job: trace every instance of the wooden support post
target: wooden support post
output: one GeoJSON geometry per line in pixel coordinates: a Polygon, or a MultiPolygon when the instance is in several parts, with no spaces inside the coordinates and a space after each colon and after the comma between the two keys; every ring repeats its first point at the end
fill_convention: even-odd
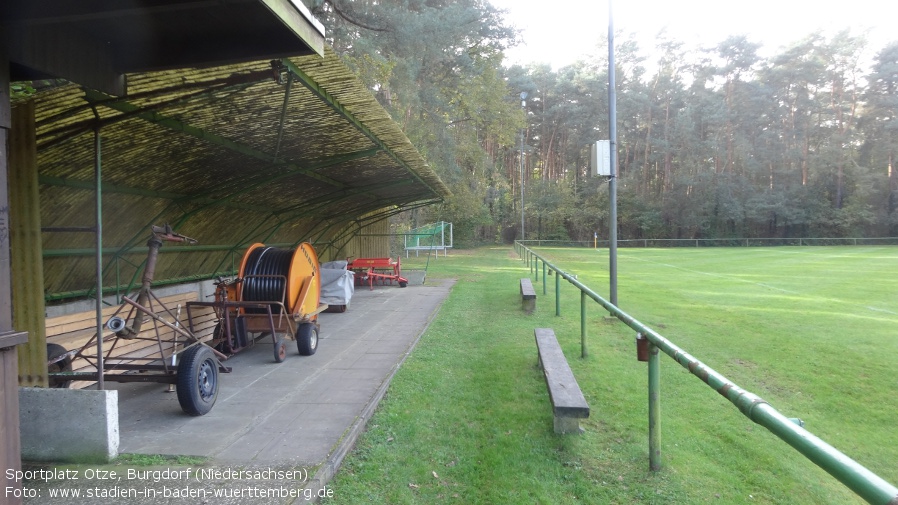
{"type": "Polygon", "coordinates": [[[48,387],[46,338],[44,327],[45,312],[41,231],[34,116],[34,104],[31,100],[17,104],[12,110],[12,127],[9,140],[9,158],[8,175],[10,223],[9,227],[11,271],[15,272],[17,282],[12,284],[13,320],[18,330],[27,331],[29,335],[28,343],[18,348],[18,383],[24,387],[48,387]]]}
{"type": "MultiPolygon", "coordinates": [[[[9,59],[4,37],[0,37],[0,488],[5,490],[7,486],[17,489],[21,489],[21,483],[14,482],[7,477],[9,470],[21,470],[17,368],[17,355],[16,346],[27,339],[27,334],[13,332],[9,229],[10,223],[9,215],[8,162],[8,137],[11,125],[9,59]]],[[[12,505],[21,505],[21,498],[12,496],[5,498],[5,503],[12,505]]]]}

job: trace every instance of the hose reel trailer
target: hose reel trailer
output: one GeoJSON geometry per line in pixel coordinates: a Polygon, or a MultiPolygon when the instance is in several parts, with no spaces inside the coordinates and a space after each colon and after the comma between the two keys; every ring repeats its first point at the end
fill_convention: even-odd
{"type": "Polygon", "coordinates": [[[250,247],[245,254],[237,277],[243,280],[240,299],[244,301],[267,301],[286,294],[286,308],[288,312],[301,318],[307,317],[314,321],[319,313],[320,283],[320,268],[317,255],[310,243],[302,243],[295,250],[271,248],[258,243],[250,247]]]}
{"type": "Polygon", "coordinates": [[[319,327],[317,320],[319,313],[327,309],[327,305],[320,303],[320,269],[316,252],[311,244],[303,243],[294,249],[283,249],[256,243],[247,250],[241,262],[237,278],[217,281],[216,302],[188,302],[188,315],[192,306],[214,306],[219,318],[210,344],[225,355],[235,354],[251,346],[259,339],[270,336],[274,347],[274,360],[279,363],[285,360],[287,353],[287,340],[296,340],[298,355],[309,356],[317,350],[319,327]]]}
{"type": "Polygon", "coordinates": [[[188,414],[196,416],[207,414],[215,403],[219,389],[219,374],[232,371],[221,363],[232,355],[253,345],[258,340],[270,335],[274,347],[274,360],[280,364],[287,356],[286,340],[296,340],[298,354],[306,356],[314,354],[317,348],[319,328],[317,317],[329,306],[320,303],[320,271],[316,252],[310,244],[304,242],[294,249],[281,249],[255,244],[245,252],[237,278],[227,280],[219,278],[216,284],[215,300],[207,302],[189,301],[185,303],[187,324],[182,326],[181,306],[170,308],[152,292],[152,284],[160,248],[164,242],[197,243],[194,239],[176,233],[169,225],[152,227],[142,284],[136,296],[123,296],[121,305],[86,343],[76,350],[68,351],[60,345],[48,346],[48,373],[53,387],[68,387],[72,381],[155,382],[170,384],[177,393],[180,406],[188,414]],[[82,360],[95,371],[71,371],[74,359],[82,360]],[[211,335],[196,328],[213,322],[214,328],[211,335]],[[152,341],[155,345],[131,348],[131,342],[152,341]]]}

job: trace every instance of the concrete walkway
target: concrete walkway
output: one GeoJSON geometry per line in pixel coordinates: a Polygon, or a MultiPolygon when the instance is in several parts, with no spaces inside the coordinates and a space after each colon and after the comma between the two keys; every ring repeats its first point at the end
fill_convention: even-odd
{"type": "Polygon", "coordinates": [[[47,483],[40,500],[26,503],[66,504],[121,503],[128,504],[159,503],[163,493],[176,489],[199,493],[194,497],[167,496],[175,503],[296,503],[329,491],[327,485],[386,390],[393,373],[409,353],[449,293],[452,281],[430,281],[425,285],[394,286],[358,287],[346,313],[321,313],[318,351],[312,356],[298,356],[294,342],[288,342],[289,357],[281,364],[274,363],[271,340],[261,340],[254,347],[227,360],[234,372],[220,375],[220,392],[213,410],[205,416],[191,417],[182,413],[175,393],[165,392],[166,386],[158,384],[112,384],[119,392],[120,453],[202,456],[210,460],[201,467],[209,472],[203,475],[196,469],[176,476],[159,474],[120,479],[117,484],[139,492],[123,498],[72,501],[51,499],[46,488],[63,485],[58,482],[47,483]],[[228,489],[233,498],[209,495],[216,489],[228,489]],[[282,496],[291,489],[292,496],[282,496]]]}

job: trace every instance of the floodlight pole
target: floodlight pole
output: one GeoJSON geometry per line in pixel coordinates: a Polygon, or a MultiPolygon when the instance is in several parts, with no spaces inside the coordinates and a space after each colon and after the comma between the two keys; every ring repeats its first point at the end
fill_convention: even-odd
{"type": "Polygon", "coordinates": [[[616,181],[618,170],[617,141],[616,114],[616,97],[613,18],[612,13],[612,0],[609,0],[609,25],[608,29],[609,73],[609,113],[610,165],[611,171],[609,185],[610,212],[609,219],[609,276],[610,284],[609,291],[611,304],[618,306],[617,295],[617,187],[616,181]]]}
{"type": "Polygon", "coordinates": [[[521,240],[525,240],[525,221],[524,198],[524,138],[526,126],[526,99],[528,95],[527,92],[521,92],[520,94],[522,110],[524,114],[525,123],[521,130],[521,140],[520,163],[520,181],[521,203],[521,240]]]}

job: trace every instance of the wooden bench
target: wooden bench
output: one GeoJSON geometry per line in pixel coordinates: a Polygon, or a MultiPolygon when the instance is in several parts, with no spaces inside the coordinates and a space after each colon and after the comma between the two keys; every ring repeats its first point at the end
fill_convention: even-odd
{"type": "Polygon", "coordinates": [[[589,418],[590,409],[563,354],[553,330],[546,328],[535,328],[534,334],[538,350],[538,360],[544,374],[553,408],[555,433],[564,434],[572,433],[576,434],[583,433],[579,423],[579,419],[589,418]]]}
{"type": "MultiPolygon", "coordinates": [[[[45,323],[47,344],[58,344],[68,351],[80,349],[96,334],[96,310],[79,312],[46,318],[45,323]]],[[[160,354],[153,324],[145,323],[138,338],[128,339],[118,339],[110,361],[115,362],[117,356],[123,357],[124,361],[134,357],[148,357],[160,354]]],[[[210,337],[217,320],[213,310],[204,308],[193,313],[194,333],[202,341],[210,337]]],[[[184,307],[187,302],[196,300],[198,295],[195,291],[161,297],[160,300],[173,311],[181,304],[180,325],[187,327],[187,313],[184,307]]],[[[74,372],[93,372],[97,370],[83,359],[75,359],[71,365],[74,372]]],[[[160,333],[164,348],[167,352],[171,346],[169,342],[173,337],[173,331],[163,327],[160,333]]],[[[114,338],[111,331],[104,327],[104,349],[108,351],[114,338]]],[[[120,306],[110,306],[103,309],[103,323],[107,321],[120,306]]],[[[70,387],[78,389],[92,385],[93,381],[74,381],[70,387]]]]}
{"type": "Polygon", "coordinates": [[[530,279],[528,278],[522,278],[520,281],[520,289],[522,300],[522,308],[525,313],[530,314],[534,312],[536,305],[536,293],[530,279]]]}

